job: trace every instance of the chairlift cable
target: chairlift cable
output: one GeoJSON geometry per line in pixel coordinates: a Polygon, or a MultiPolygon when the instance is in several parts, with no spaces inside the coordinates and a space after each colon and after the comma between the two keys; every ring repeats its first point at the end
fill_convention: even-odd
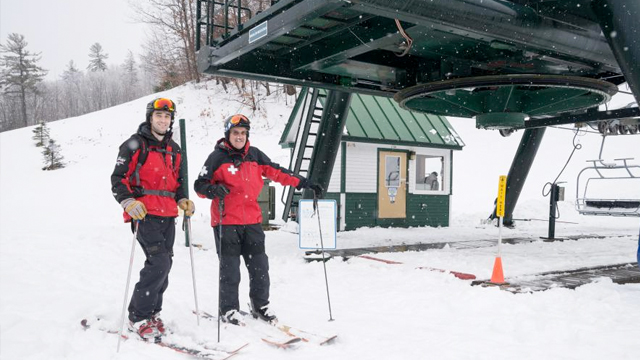
{"type": "MultiPolygon", "coordinates": [[[[573,149],[567,160],[565,164],[552,183],[548,182],[543,186],[542,193],[543,197],[548,196],[551,192],[551,188],[557,181],[568,165],[570,161],[576,150],[582,149],[582,144],[576,143],[576,139],[580,132],[580,129],[575,129],[575,134],[572,141],[573,145],[573,149]],[[550,186],[549,190],[545,193],[546,186],[550,186]]],[[[559,208],[556,203],[556,210],[557,216],[554,218],[556,219],[560,218],[560,213],[559,208]]]]}

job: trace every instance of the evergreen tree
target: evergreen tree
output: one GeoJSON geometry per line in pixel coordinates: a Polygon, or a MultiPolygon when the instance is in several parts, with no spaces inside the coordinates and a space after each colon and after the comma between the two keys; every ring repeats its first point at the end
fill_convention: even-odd
{"type": "Polygon", "coordinates": [[[61,76],[63,84],[62,86],[63,90],[63,95],[61,101],[64,105],[64,111],[57,115],[63,117],[76,116],[82,114],[81,105],[81,100],[84,96],[81,89],[83,74],[75,65],[74,61],[70,60],[65,70],[61,76]]]}
{"type": "Polygon", "coordinates": [[[123,65],[125,72],[127,75],[129,84],[132,85],[136,85],[138,82],[138,78],[136,62],[133,54],[131,50],[130,49],[123,65]]]}
{"type": "Polygon", "coordinates": [[[21,109],[21,123],[16,127],[24,127],[29,125],[27,113],[27,96],[30,94],[38,94],[38,84],[41,83],[48,72],[36,64],[40,59],[40,53],[35,54],[26,50],[28,43],[25,41],[24,36],[16,33],[10,33],[8,37],[6,45],[0,45],[0,53],[2,53],[0,60],[0,86],[7,97],[17,97],[19,101],[19,105],[21,109]]]}
{"type": "Polygon", "coordinates": [[[94,43],[90,48],[89,58],[90,58],[89,64],[87,68],[90,72],[104,71],[108,68],[104,60],[108,59],[108,54],[104,53],[102,46],[98,43],[94,43]]]}
{"type": "Polygon", "coordinates": [[[67,82],[74,82],[78,80],[82,75],[82,74],[78,68],[77,69],[73,60],[70,60],[68,64],[67,63],[67,67],[61,76],[64,81],[67,82]]]}
{"type": "Polygon", "coordinates": [[[33,140],[36,140],[36,147],[42,147],[49,143],[49,130],[44,121],[41,121],[38,126],[37,126],[31,131],[34,133],[33,140]]]}
{"type": "Polygon", "coordinates": [[[137,65],[133,54],[130,49],[122,67],[124,71],[123,75],[124,75],[123,83],[127,85],[124,88],[124,95],[127,100],[131,100],[138,97],[139,80],[138,75],[137,65]]]}
{"type": "Polygon", "coordinates": [[[61,150],[60,146],[56,143],[54,139],[49,138],[48,144],[43,149],[44,162],[45,166],[41,170],[53,170],[61,168],[65,166],[63,162],[62,163],[63,157],[61,154],[61,150]]]}

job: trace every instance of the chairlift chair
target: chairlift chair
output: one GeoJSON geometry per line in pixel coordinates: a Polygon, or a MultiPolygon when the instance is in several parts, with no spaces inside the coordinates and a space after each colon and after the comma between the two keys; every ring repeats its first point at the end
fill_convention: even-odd
{"type": "Polygon", "coordinates": [[[631,189],[640,189],[640,166],[638,165],[631,165],[627,162],[634,158],[622,158],[620,159],[614,159],[615,163],[606,163],[602,159],[586,160],[593,164],[585,168],[578,174],[576,185],[576,210],[583,215],[618,216],[633,216],[640,217],[640,190],[635,193],[626,192],[627,187],[619,187],[622,182],[632,183],[631,189]],[[603,196],[591,196],[589,190],[598,180],[603,180],[607,185],[607,190],[615,190],[625,193],[621,196],[618,194],[603,196]]]}

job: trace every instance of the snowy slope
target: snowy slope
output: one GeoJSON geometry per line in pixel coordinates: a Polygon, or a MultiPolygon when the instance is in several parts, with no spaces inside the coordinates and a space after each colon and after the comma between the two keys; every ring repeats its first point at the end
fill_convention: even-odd
{"type": "MultiPolygon", "coordinates": [[[[293,352],[269,348],[243,329],[222,327],[222,346],[251,342],[237,359],[340,359],[371,358],[438,359],[636,359],[639,352],[640,284],[616,285],[606,278],[574,290],[555,289],[539,293],[515,295],[492,288],[474,287],[449,275],[415,268],[424,266],[468,272],[487,279],[490,275],[496,248],[437,250],[376,255],[403,264],[389,265],[364,259],[328,261],[327,268],[334,322],[329,322],[322,264],[303,262],[295,234],[283,230],[267,232],[267,251],[271,260],[272,303],[282,321],[321,333],[339,333],[339,341],[330,347],[303,346],[293,352]]],[[[119,320],[132,239],[129,227],[121,223],[121,209],[111,196],[109,179],[118,148],[144,118],[144,108],[150,96],[114,108],[49,124],[53,138],[61,145],[68,167],[52,172],[40,171],[42,154],[31,139],[31,128],[0,133],[0,359],[187,359],[168,350],[131,341],[123,343],[119,355],[115,353],[117,337],[97,331],[82,331],[79,324],[81,318],[100,316],[115,324],[119,320]]],[[[471,119],[450,120],[467,145],[463,151],[454,154],[454,196],[451,228],[365,229],[338,234],[338,245],[344,247],[484,239],[497,239],[497,228],[480,223],[491,212],[499,175],[507,173],[520,136],[501,138],[496,132],[476,130],[471,119]]],[[[556,236],[582,234],[612,235],[600,239],[502,246],[506,277],[555,270],[635,261],[638,238],[638,218],[581,217],[573,209],[575,178],[587,159],[597,158],[601,137],[591,134],[578,137],[583,148],[577,151],[561,179],[567,182],[567,201],[560,204],[561,220],[579,224],[558,224],[556,236]]],[[[180,117],[187,119],[190,178],[192,183],[217,139],[221,137],[223,118],[239,111],[251,116],[253,125],[250,141],[286,167],[289,153],[276,145],[294,100],[273,96],[265,101],[263,110],[253,114],[212,83],[184,86],[159,94],[176,100],[180,117]]],[[[196,324],[188,247],[184,247],[183,233],[178,231],[173,268],[162,314],[169,327],[194,339],[215,344],[217,333],[215,322],[196,324]]],[[[549,199],[541,196],[543,184],[554,179],[571,153],[574,132],[549,128],[514,215],[518,218],[546,219],[549,199]]],[[[208,213],[209,200],[195,199],[197,212],[193,219],[194,242],[203,246],[195,254],[200,308],[213,313],[217,307],[217,265],[208,213]]],[[[639,136],[608,138],[604,153],[605,158],[634,157],[640,161],[639,136]]],[[[546,236],[546,222],[529,220],[504,231],[504,236],[546,236]]],[[[240,303],[248,302],[248,277],[244,269],[240,303]]],[[[142,250],[136,248],[133,282],[143,262],[142,250]]]]}

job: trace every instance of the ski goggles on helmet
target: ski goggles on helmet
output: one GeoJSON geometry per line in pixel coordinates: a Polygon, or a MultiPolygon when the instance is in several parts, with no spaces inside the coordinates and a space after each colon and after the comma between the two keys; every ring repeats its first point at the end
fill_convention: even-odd
{"type": "Polygon", "coordinates": [[[158,98],[160,99],[156,99],[153,103],[153,109],[156,110],[162,110],[167,111],[174,112],[175,108],[174,104],[170,99],[164,98],[158,98]]]}
{"type": "Polygon", "coordinates": [[[232,116],[229,120],[229,122],[234,125],[237,125],[241,123],[244,124],[250,124],[250,123],[249,119],[245,116],[240,114],[232,116]]]}

